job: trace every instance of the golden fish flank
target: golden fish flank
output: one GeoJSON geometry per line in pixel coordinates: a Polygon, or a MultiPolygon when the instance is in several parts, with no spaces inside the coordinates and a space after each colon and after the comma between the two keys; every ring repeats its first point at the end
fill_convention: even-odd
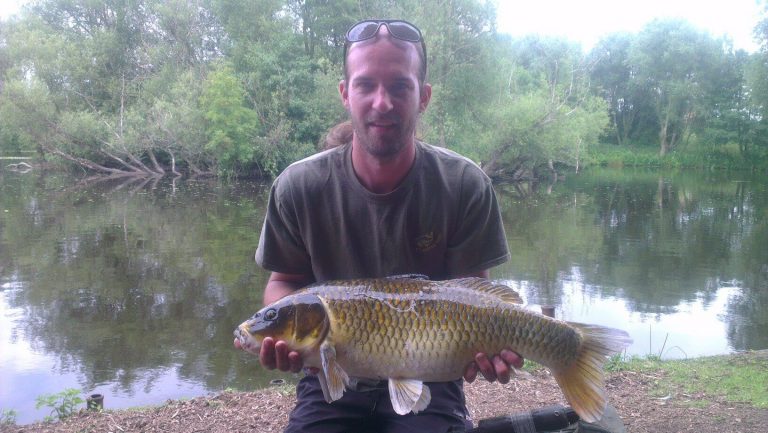
{"type": "Polygon", "coordinates": [[[523,309],[518,293],[508,287],[477,278],[436,281],[405,277],[379,279],[333,281],[309,286],[264,308],[237,328],[234,333],[243,346],[256,352],[264,336],[286,341],[291,349],[301,353],[306,366],[320,368],[318,376],[328,403],[340,398],[354,377],[388,379],[390,397],[396,413],[419,412],[428,406],[430,399],[429,389],[423,382],[457,380],[478,351],[494,355],[506,347],[549,368],[570,404],[583,420],[592,422],[601,419],[606,403],[602,366],[608,357],[623,350],[632,341],[625,331],[601,326],[572,323],[557,320],[523,309]]]}

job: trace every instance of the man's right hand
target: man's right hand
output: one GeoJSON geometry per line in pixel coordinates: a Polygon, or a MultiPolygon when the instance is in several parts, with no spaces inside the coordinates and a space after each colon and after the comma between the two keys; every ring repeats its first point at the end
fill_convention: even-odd
{"type": "Polygon", "coordinates": [[[282,341],[274,341],[274,338],[265,337],[262,342],[259,357],[261,364],[268,369],[277,369],[281,371],[297,373],[303,368],[303,361],[300,354],[295,351],[290,351],[286,342],[282,341]]]}
{"type": "MultiPolygon", "coordinates": [[[[261,348],[258,354],[261,364],[268,369],[278,369],[285,372],[297,373],[302,370],[303,365],[303,361],[300,353],[288,349],[287,343],[280,341],[275,342],[273,338],[268,337],[263,340],[261,348]]],[[[305,367],[304,372],[308,374],[318,374],[319,369],[315,367],[305,367]]],[[[235,348],[253,353],[242,346],[239,340],[235,338],[234,343],[235,348]]]]}
{"type": "MultiPolygon", "coordinates": [[[[282,341],[276,341],[270,337],[265,337],[262,341],[258,355],[261,363],[265,368],[270,370],[277,369],[281,371],[297,373],[302,370],[303,361],[300,353],[290,350],[286,342],[282,341]]],[[[272,271],[264,292],[264,305],[268,305],[294,292],[300,288],[314,281],[311,276],[299,274],[286,274],[272,271]]],[[[255,352],[242,346],[236,338],[234,344],[235,348],[240,349],[256,354],[255,352]]]]}
{"type": "MultiPolygon", "coordinates": [[[[286,342],[282,341],[276,341],[272,337],[267,337],[263,339],[258,355],[260,362],[265,368],[270,370],[277,369],[281,371],[297,373],[303,368],[303,361],[300,354],[295,351],[290,351],[286,342]]],[[[235,338],[234,345],[236,349],[244,350],[252,354],[252,352],[243,347],[239,340],[235,338]]]]}

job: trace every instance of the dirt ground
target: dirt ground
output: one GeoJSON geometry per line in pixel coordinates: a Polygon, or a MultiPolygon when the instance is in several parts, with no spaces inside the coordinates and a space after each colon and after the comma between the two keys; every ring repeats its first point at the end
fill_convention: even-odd
{"type": "MultiPolygon", "coordinates": [[[[169,401],[163,406],[119,411],[89,412],[84,410],[63,422],[17,426],[0,426],[0,433],[18,433],[165,432],[177,433],[207,432],[280,432],[287,421],[287,415],[294,403],[293,394],[284,387],[255,392],[228,392],[182,401],[169,401]]],[[[663,432],[668,433],[686,432],[695,433],[760,433],[768,431],[768,411],[745,404],[727,402],[717,397],[705,395],[689,395],[679,392],[664,396],[655,396],[651,390],[653,383],[666,380],[663,373],[643,373],[621,372],[608,374],[607,386],[610,403],[616,407],[629,433],[663,432]]],[[[545,371],[537,371],[528,378],[516,378],[505,385],[478,380],[466,387],[468,406],[475,420],[524,411],[555,404],[566,404],[553,378],[545,371]]]]}

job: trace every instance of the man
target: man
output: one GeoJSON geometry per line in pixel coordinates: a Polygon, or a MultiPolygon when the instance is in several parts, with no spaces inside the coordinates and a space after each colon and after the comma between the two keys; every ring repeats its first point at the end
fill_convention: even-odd
{"type": "MultiPolygon", "coordinates": [[[[429,106],[431,87],[426,81],[426,48],[419,29],[404,21],[361,21],[348,30],[345,48],[344,80],[339,83],[340,97],[351,118],[352,142],[320,153],[289,166],[274,182],[256,256],[257,263],[272,272],[264,292],[264,304],[269,304],[312,282],[346,278],[379,277],[416,273],[439,279],[473,276],[488,277],[490,268],[507,260],[509,255],[494,191],[488,177],[472,162],[452,152],[416,141],[415,130],[419,115],[429,106]]],[[[331,404],[326,403],[316,376],[306,375],[297,386],[297,405],[291,414],[287,432],[386,431],[444,431],[472,427],[467,415],[461,381],[429,384],[433,400],[424,412],[402,416],[393,413],[385,383],[364,382],[331,404]]],[[[521,367],[522,359],[510,350],[497,354],[478,354],[465,372],[465,379],[472,382],[479,371],[489,380],[509,381],[510,366],[521,367]]],[[[303,365],[298,353],[289,351],[285,342],[265,338],[259,353],[261,363],[268,369],[299,372],[303,365]]]]}

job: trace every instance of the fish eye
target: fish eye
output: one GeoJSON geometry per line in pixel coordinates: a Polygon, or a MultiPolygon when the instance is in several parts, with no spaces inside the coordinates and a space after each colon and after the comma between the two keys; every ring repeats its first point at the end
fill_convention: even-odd
{"type": "Polygon", "coordinates": [[[264,319],[270,321],[274,320],[276,319],[278,315],[276,310],[274,309],[268,309],[264,314],[264,319]]]}

